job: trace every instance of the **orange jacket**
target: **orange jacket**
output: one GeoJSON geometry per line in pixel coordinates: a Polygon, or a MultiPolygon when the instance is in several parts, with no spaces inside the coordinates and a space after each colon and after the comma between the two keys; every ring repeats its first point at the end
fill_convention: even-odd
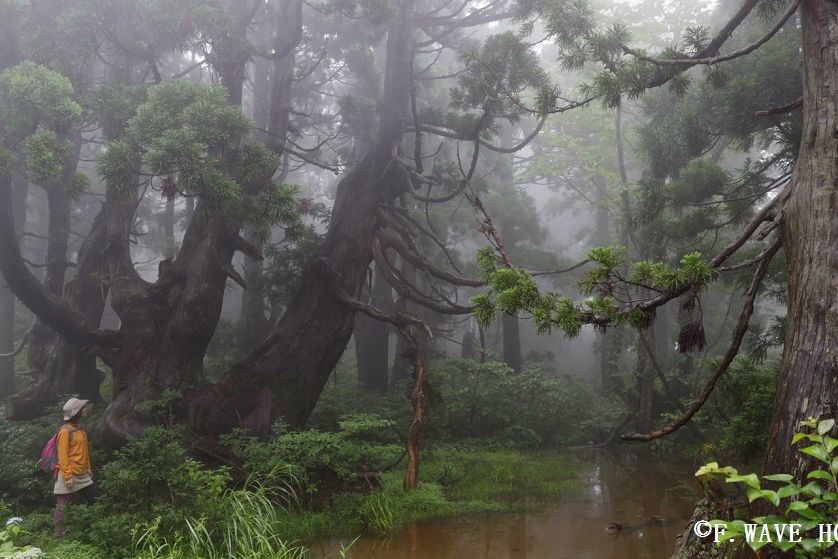
{"type": "Polygon", "coordinates": [[[82,429],[68,424],[59,429],[57,436],[57,453],[59,469],[64,480],[67,481],[71,479],[73,475],[82,475],[90,473],[91,469],[88,452],[88,440],[86,432],[82,429]],[[71,441],[69,430],[73,431],[71,441]]]}

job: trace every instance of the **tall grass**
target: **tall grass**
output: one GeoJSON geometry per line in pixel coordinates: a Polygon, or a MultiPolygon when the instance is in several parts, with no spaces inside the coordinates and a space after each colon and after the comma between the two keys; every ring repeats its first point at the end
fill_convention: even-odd
{"type": "MultiPolygon", "coordinates": [[[[222,505],[227,514],[224,523],[217,527],[209,527],[205,518],[187,519],[185,533],[170,537],[160,537],[158,533],[159,518],[152,522],[136,537],[134,547],[134,559],[306,559],[309,555],[308,549],[296,542],[286,540],[281,532],[280,515],[296,505],[296,493],[293,488],[294,478],[276,484],[276,476],[269,476],[273,482],[270,486],[251,478],[242,489],[229,489],[223,496],[222,505]]],[[[337,556],[344,557],[348,548],[342,547],[337,556]]]]}

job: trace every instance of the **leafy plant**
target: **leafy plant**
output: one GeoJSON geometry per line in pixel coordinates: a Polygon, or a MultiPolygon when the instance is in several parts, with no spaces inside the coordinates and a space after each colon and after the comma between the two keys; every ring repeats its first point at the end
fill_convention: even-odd
{"type": "Polygon", "coordinates": [[[0,528],[0,558],[5,559],[32,559],[42,557],[42,551],[38,548],[19,545],[19,538],[22,534],[22,530],[18,523],[19,519],[12,518],[4,527],[0,528]]]}
{"type": "Polygon", "coordinates": [[[836,423],[834,419],[818,420],[811,418],[801,422],[803,430],[792,437],[792,444],[806,444],[797,450],[808,457],[816,459],[817,466],[806,474],[805,480],[797,482],[791,474],[784,473],[760,476],[753,473],[741,474],[733,467],[721,467],[715,462],[704,465],[696,472],[696,476],[723,476],[727,483],[735,483],[743,487],[750,503],[760,500],[768,502],[777,510],[776,514],[755,517],[749,522],[740,519],[730,520],[713,520],[712,524],[719,524],[725,527],[724,537],[742,540],[755,551],[767,546],[772,546],[784,552],[793,550],[796,558],[805,559],[833,556],[829,549],[835,545],[835,541],[829,538],[820,539],[815,532],[820,524],[832,525],[838,513],[838,439],[829,436],[836,423]],[[754,526],[758,525],[757,534],[762,526],[768,526],[774,534],[774,528],[791,524],[800,524],[800,543],[788,539],[744,537],[754,526]],[[771,484],[783,484],[773,489],[767,488],[771,484]]]}

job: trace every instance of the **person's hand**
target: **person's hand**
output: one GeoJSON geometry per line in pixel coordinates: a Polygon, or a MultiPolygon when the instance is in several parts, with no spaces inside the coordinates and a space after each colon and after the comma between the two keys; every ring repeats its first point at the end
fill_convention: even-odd
{"type": "Polygon", "coordinates": [[[69,488],[73,488],[74,486],[74,477],[73,479],[72,477],[68,480],[65,479],[65,485],[69,488]]]}

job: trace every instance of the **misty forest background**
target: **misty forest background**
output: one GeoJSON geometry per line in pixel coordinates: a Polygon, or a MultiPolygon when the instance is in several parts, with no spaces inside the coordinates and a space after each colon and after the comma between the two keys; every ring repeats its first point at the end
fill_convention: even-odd
{"type": "MultiPolygon", "coordinates": [[[[833,0],[642,0],[627,2],[604,0],[1,0],[0,5],[0,398],[0,504],[26,518],[23,531],[3,533],[15,551],[37,544],[51,557],[303,557],[306,543],[324,537],[391,533],[411,521],[477,512],[514,510],[572,492],[579,482],[562,449],[619,447],[665,460],[732,463],[765,473],[790,472],[788,483],[802,483],[817,458],[835,472],[827,422],[815,434],[826,447],[803,460],[789,443],[802,419],[835,415],[838,253],[838,7],[833,0]],[[34,459],[57,423],[60,403],[71,394],[96,402],[88,427],[101,502],[69,512],[70,539],[59,542],[49,536],[50,483],[33,474],[34,459]]],[[[696,514],[719,516],[765,514],[765,509],[712,508],[724,488],[703,486],[696,514]]],[[[717,552],[681,546],[681,558],[717,552]]]]}

